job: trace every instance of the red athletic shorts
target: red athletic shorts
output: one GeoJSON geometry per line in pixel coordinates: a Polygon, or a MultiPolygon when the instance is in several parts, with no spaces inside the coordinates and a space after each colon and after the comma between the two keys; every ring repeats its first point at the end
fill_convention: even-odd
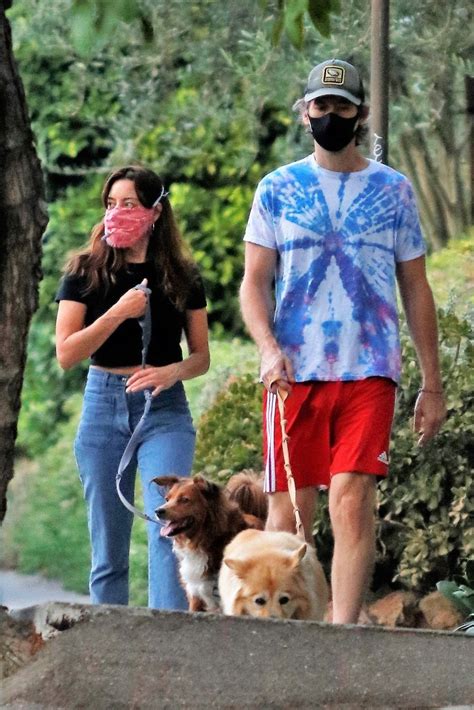
{"type": "MultiPolygon", "coordinates": [[[[391,379],[380,377],[372,377],[356,381],[310,382],[292,384],[292,393],[285,400],[286,432],[289,438],[288,442],[290,465],[297,488],[312,486],[325,488],[329,487],[332,475],[343,472],[371,474],[384,477],[388,471],[388,451],[395,403],[396,385],[391,379]]],[[[263,402],[264,455],[265,467],[265,491],[271,492],[288,490],[281,441],[281,428],[277,397],[265,390],[263,402]]]]}

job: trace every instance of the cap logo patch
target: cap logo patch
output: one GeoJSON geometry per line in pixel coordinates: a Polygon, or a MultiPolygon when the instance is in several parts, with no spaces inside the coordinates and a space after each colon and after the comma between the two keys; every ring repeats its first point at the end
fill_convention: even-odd
{"type": "Polygon", "coordinates": [[[345,69],[341,67],[333,65],[330,65],[325,67],[323,71],[322,82],[323,84],[336,85],[340,85],[344,83],[345,69]]]}

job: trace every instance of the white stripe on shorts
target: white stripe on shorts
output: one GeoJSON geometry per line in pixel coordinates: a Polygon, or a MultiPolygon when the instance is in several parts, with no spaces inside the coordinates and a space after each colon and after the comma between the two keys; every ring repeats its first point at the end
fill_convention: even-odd
{"type": "Polygon", "coordinates": [[[264,491],[268,493],[276,492],[276,476],[275,445],[275,417],[277,401],[277,396],[267,391],[266,394],[267,399],[266,406],[266,427],[267,449],[267,453],[265,465],[265,470],[264,491]]]}

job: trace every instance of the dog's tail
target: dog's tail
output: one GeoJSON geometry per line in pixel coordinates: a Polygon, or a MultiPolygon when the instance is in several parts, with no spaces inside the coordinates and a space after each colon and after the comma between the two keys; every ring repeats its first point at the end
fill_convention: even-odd
{"type": "Polygon", "coordinates": [[[267,497],[263,490],[263,476],[252,471],[243,471],[232,476],[227,483],[225,487],[226,492],[230,499],[236,503],[244,514],[255,517],[261,521],[263,527],[265,523],[268,511],[268,504],[267,497]]]}

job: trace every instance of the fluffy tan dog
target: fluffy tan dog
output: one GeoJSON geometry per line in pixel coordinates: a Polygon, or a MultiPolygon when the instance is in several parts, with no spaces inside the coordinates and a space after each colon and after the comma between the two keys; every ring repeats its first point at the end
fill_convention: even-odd
{"type": "Polygon", "coordinates": [[[248,529],[239,533],[225,548],[223,563],[220,570],[218,583],[223,613],[229,615],[249,615],[255,617],[272,617],[286,619],[298,619],[323,620],[328,600],[328,587],[322,567],[317,559],[314,549],[295,535],[284,532],[273,532],[248,529]]]}

